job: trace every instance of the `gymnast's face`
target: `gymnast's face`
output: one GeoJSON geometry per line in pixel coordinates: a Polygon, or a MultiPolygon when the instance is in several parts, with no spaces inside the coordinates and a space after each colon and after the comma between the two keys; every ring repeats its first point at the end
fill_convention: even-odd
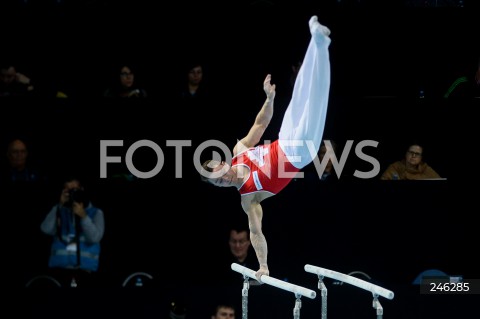
{"type": "Polygon", "coordinates": [[[223,161],[212,161],[208,164],[212,169],[212,176],[209,180],[210,183],[216,186],[221,187],[227,187],[234,186],[233,182],[236,176],[235,172],[231,169],[230,165],[223,161]]]}

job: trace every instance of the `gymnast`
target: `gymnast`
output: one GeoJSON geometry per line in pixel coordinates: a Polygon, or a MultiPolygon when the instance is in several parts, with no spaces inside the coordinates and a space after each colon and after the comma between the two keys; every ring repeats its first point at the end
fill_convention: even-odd
{"type": "Polygon", "coordinates": [[[309,21],[309,26],[311,37],[303,62],[295,82],[292,97],[285,113],[277,140],[269,144],[257,145],[260,141],[273,116],[275,92],[275,84],[271,84],[271,74],[267,75],[263,83],[266,99],[247,135],[238,142],[233,149],[233,157],[230,165],[224,161],[208,160],[202,164],[201,179],[217,187],[236,187],[241,196],[241,205],[248,217],[251,242],[256,254],[259,264],[259,270],[254,274],[259,283],[262,275],[269,275],[269,269],[267,263],[268,248],[266,239],[262,231],[262,223],[263,211],[260,203],[267,198],[271,197],[280,192],[296,175],[303,168],[314,160],[320,147],[326,119],[330,85],[330,65],[328,48],[331,42],[329,29],[319,23],[316,16],[312,16],[309,21]]]}

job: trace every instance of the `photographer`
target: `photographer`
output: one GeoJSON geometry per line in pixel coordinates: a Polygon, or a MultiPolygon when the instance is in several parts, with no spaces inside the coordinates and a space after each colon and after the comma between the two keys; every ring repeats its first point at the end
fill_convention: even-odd
{"type": "Polygon", "coordinates": [[[97,271],[99,266],[100,242],[104,233],[104,215],[102,210],[93,206],[88,198],[84,189],[80,181],[76,178],[69,178],[64,184],[59,203],[54,206],[45,218],[41,225],[42,232],[53,237],[48,265],[53,271],[53,276],[62,281],[67,280],[68,285],[75,287],[78,283],[80,287],[90,279],[92,273],[97,271]]]}

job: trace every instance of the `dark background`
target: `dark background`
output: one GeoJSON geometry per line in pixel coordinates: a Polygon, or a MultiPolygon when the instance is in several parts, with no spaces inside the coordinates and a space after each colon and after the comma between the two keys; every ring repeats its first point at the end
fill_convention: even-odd
{"type": "MultiPolygon", "coordinates": [[[[462,311],[468,318],[473,296],[424,296],[411,283],[421,271],[434,268],[466,278],[479,278],[478,263],[473,261],[478,234],[473,219],[476,209],[471,206],[475,186],[466,186],[464,179],[475,179],[476,172],[470,168],[476,125],[473,113],[479,105],[477,100],[443,100],[441,96],[455,78],[475,69],[480,50],[474,22],[479,13],[473,5],[462,8],[451,6],[426,7],[398,2],[387,7],[375,2],[333,2],[320,5],[313,2],[207,5],[185,2],[171,7],[126,1],[116,3],[91,1],[86,4],[71,2],[49,6],[12,4],[7,10],[4,58],[14,58],[23,73],[31,75],[39,92],[33,98],[1,100],[4,146],[10,138],[20,136],[28,142],[33,163],[50,177],[46,183],[30,185],[6,185],[3,241],[7,247],[3,261],[5,286],[12,300],[21,304],[26,316],[45,314],[62,316],[72,306],[76,315],[107,317],[120,314],[137,318],[165,318],[170,300],[181,296],[189,306],[189,318],[206,317],[217,300],[233,300],[240,318],[241,285],[225,285],[218,275],[223,269],[218,256],[227,248],[228,228],[232,221],[245,220],[236,191],[211,187],[201,182],[192,164],[194,148],[207,139],[217,139],[231,148],[246,133],[264,99],[261,83],[268,72],[277,84],[276,114],[264,138],[274,139],[288,101],[290,64],[303,56],[309,40],[308,19],[314,14],[331,29],[332,84],[325,137],[335,140],[342,148],[346,141],[376,140],[379,146],[364,151],[379,160],[382,173],[390,163],[402,158],[409,143],[416,140],[425,145],[425,160],[447,181],[381,182],[376,178],[364,180],[353,177],[355,169],[367,171],[372,167],[351,153],[338,183],[322,184],[309,166],[306,180],[294,180],[283,192],[264,202],[264,232],[269,244],[270,275],[317,290],[316,300],[303,299],[302,317],[320,317],[320,299],[315,276],[302,271],[306,263],[346,273],[357,270],[370,274],[372,281],[395,292],[394,300],[381,300],[387,318],[426,318],[455,317],[462,311]],[[21,289],[30,278],[46,271],[50,239],[40,233],[39,225],[60,194],[62,178],[73,171],[83,176],[93,203],[105,211],[106,226],[99,273],[102,286],[92,291],[33,292],[21,289]],[[127,181],[112,175],[127,172],[124,164],[108,164],[109,178],[100,179],[100,140],[124,140],[124,147],[109,149],[109,155],[124,156],[129,146],[140,138],[155,141],[165,153],[165,166],[155,178],[127,181]],[[146,100],[104,100],[101,96],[113,65],[126,59],[136,61],[149,96],[146,100]],[[212,96],[203,103],[182,103],[175,94],[185,63],[198,56],[204,62],[212,96]],[[134,290],[120,287],[124,279],[136,270],[152,274],[155,282],[152,289],[134,290]],[[166,140],[192,140],[192,146],[184,149],[182,164],[176,162],[174,148],[166,146],[166,140]],[[51,93],[59,88],[68,93],[69,99],[54,99],[51,93]],[[175,164],[182,166],[183,178],[175,178],[175,164]],[[418,99],[418,91],[425,90],[425,99],[418,99]],[[95,309],[94,315],[79,299],[95,309]],[[56,301],[61,305],[54,312],[51,307],[56,301]]],[[[329,290],[329,318],[367,318],[375,316],[369,293],[327,283],[329,290]]],[[[294,295],[269,287],[251,287],[249,305],[251,318],[286,318],[292,315],[294,295]]],[[[154,153],[141,148],[133,159],[138,169],[149,170],[155,163],[154,153]]]]}

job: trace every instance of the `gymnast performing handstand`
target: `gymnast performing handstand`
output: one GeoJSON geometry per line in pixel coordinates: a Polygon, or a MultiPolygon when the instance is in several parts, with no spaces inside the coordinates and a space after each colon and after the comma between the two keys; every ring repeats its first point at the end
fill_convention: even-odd
{"type": "Polygon", "coordinates": [[[202,163],[201,179],[218,187],[236,187],[241,195],[241,205],[248,217],[251,243],[254,248],[260,266],[255,275],[259,282],[262,275],[269,275],[269,269],[267,263],[268,248],[266,239],[262,231],[262,223],[263,211],[260,203],[267,198],[271,197],[280,192],[296,175],[300,170],[313,161],[317,154],[321,144],[326,119],[330,85],[330,65],[328,48],[331,42],[329,29],[318,22],[317,17],[313,16],[309,21],[311,37],[303,62],[295,82],[292,97],[285,113],[277,140],[269,144],[258,145],[273,116],[275,92],[275,84],[271,84],[271,74],[267,75],[263,83],[266,99],[247,135],[238,142],[233,149],[233,157],[230,165],[224,161],[209,160],[202,163]]]}

